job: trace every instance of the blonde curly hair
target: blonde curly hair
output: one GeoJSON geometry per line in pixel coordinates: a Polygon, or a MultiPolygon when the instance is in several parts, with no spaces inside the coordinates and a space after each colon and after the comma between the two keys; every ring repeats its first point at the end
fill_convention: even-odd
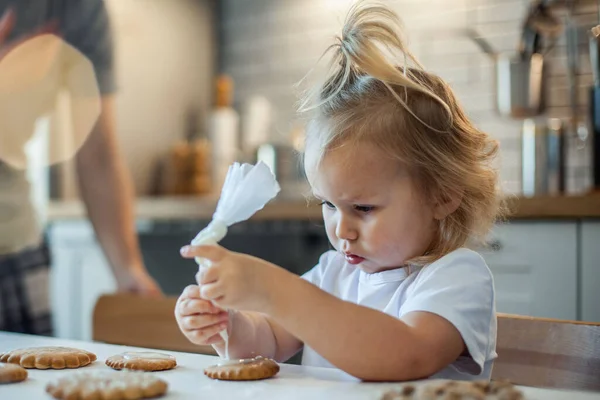
{"type": "Polygon", "coordinates": [[[324,82],[305,95],[300,106],[300,112],[309,114],[306,142],[307,148],[318,150],[316,168],[326,154],[342,144],[368,142],[374,144],[407,168],[423,195],[438,202],[447,202],[454,197],[461,201],[455,211],[439,222],[435,239],[425,254],[408,261],[406,265],[425,265],[466,244],[472,239],[483,239],[504,209],[498,183],[498,174],[493,164],[499,148],[498,143],[473,125],[464,112],[448,84],[439,77],[426,71],[406,47],[401,35],[401,22],[395,13],[381,4],[360,1],[349,10],[340,38],[326,50],[334,53],[328,73],[324,82]],[[404,59],[400,66],[390,56],[399,52],[404,59]]]}

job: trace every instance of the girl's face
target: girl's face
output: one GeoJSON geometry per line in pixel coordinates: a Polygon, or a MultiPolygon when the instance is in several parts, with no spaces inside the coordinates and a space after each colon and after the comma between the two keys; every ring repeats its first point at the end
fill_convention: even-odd
{"type": "Polygon", "coordinates": [[[315,153],[308,147],[305,156],[308,178],[314,195],[322,202],[323,215],[329,240],[336,250],[344,254],[347,262],[356,266],[369,273],[402,267],[407,260],[424,254],[432,242],[437,225],[435,208],[431,202],[421,196],[408,172],[399,167],[398,161],[392,159],[374,146],[364,143],[353,145],[344,145],[326,154],[318,168],[315,168],[315,153]]]}

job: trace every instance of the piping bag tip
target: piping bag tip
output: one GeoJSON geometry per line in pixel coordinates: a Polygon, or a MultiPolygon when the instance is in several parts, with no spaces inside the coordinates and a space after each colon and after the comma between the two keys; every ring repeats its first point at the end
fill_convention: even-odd
{"type": "Polygon", "coordinates": [[[228,337],[229,339],[228,334],[226,329],[220,332],[219,333],[221,337],[227,344],[228,341],[228,337]]]}

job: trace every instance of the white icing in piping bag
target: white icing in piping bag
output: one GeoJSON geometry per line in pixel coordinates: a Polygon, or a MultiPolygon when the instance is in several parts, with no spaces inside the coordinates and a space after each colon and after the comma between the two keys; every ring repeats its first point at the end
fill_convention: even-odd
{"type": "MultiPolygon", "coordinates": [[[[275,177],[267,165],[261,161],[257,165],[235,163],[230,166],[221,191],[221,195],[211,222],[191,241],[191,245],[199,245],[216,244],[225,237],[228,227],[234,224],[248,219],[263,207],[279,193],[280,187],[275,177]]],[[[209,267],[211,261],[197,257],[195,259],[200,269],[209,267]]],[[[228,335],[226,329],[220,332],[220,336],[225,340],[227,359],[228,357],[228,335]]]]}

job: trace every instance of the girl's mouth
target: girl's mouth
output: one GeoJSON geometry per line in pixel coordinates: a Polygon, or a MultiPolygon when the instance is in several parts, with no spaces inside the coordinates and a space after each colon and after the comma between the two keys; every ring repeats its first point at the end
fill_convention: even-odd
{"type": "Polygon", "coordinates": [[[345,258],[348,263],[352,265],[356,265],[364,261],[364,258],[356,255],[352,254],[345,253],[345,258]]]}

